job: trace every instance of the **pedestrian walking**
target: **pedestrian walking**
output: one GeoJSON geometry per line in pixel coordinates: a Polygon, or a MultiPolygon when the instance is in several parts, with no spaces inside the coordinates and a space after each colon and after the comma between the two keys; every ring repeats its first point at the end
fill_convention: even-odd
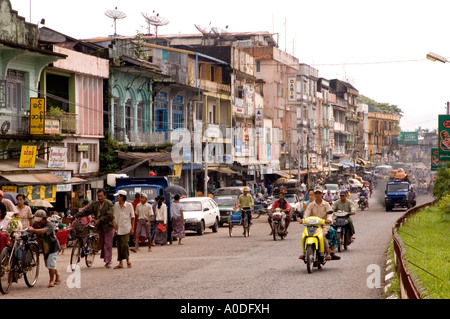
{"type": "Polygon", "coordinates": [[[172,226],[173,230],[172,231],[172,237],[174,237],[178,239],[178,245],[183,245],[182,240],[185,236],[185,228],[184,217],[182,207],[180,201],[180,194],[179,196],[178,194],[174,196],[174,201],[171,206],[171,210],[172,226]]]}
{"type": "MultiPolygon", "coordinates": [[[[138,223],[137,222],[137,217],[136,220],[134,227],[134,235],[132,236],[130,236],[130,240],[129,243],[130,247],[134,247],[139,240],[139,239],[136,235],[137,231],[137,227],[138,223]]],[[[136,213],[136,209],[138,204],[141,203],[141,194],[138,192],[136,192],[134,196],[134,200],[131,202],[135,213],[136,213]]]]}
{"type": "Polygon", "coordinates": [[[126,259],[128,269],[131,268],[131,264],[129,256],[129,242],[130,234],[133,235],[134,231],[135,216],[133,206],[131,203],[126,201],[127,197],[127,192],[124,190],[120,190],[114,195],[117,201],[114,205],[113,210],[113,221],[116,232],[117,251],[118,255],[117,259],[119,262],[119,264],[113,268],[118,269],[123,268],[123,260],[126,259]]]}
{"type": "Polygon", "coordinates": [[[111,268],[112,252],[113,242],[115,231],[113,224],[113,204],[110,200],[106,199],[106,191],[103,189],[98,189],[97,192],[97,201],[91,202],[91,204],[75,215],[75,218],[79,218],[91,215],[95,215],[94,216],[96,220],[94,224],[96,227],[99,233],[101,248],[101,253],[100,258],[104,259],[106,269],[107,268],[111,268]]]}
{"type": "Polygon", "coordinates": [[[163,196],[159,196],[159,199],[157,204],[155,207],[155,220],[156,224],[155,231],[155,243],[161,245],[166,245],[167,243],[167,207],[165,203],[165,197],[163,196]]]}
{"type": "Polygon", "coordinates": [[[43,249],[44,253],[44,257],[45,265],[49,270],[49,283],[48,287],[55,287],[55,285],[60,283],[60,275],[56,268],[56,264],[57,258],[58,253],[61,249],[59,242],[55,234],[55,229],[54,225],[51,221],[47,220],[47,213],[43,210],[37,210],[35,214],[34,221],[33,225],[28,227],[28,232],[31,232],[37,235],[43,249]]]}
{"type": "Polygon", "coordinates": [[[152,239],[150,229],[152,220],[154,215],[152,207],[147,200],[147,194],[143,193],[141,195],[140,203],[136,207],[135,213],[137,221],[136,225],[137,224],[135,236],[135,244],[134,248],[129,249],[134,252],[139,251],[139,241],[145,242],[145,240],[149,239],[149,245],[148,250],[150,253],[151,249],[152,239]]]}

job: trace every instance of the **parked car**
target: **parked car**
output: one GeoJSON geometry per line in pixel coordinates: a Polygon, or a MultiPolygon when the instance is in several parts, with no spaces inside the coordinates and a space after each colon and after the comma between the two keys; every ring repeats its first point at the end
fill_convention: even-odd
{"type": "Polygon", "coordinates": [[[189,230],[196,231],[198,235],[203,235],[206,228],[211,228],[214,233],[218,231],[220,216],[219,208],[216,202],[212,198],[206,197],[193,197],[191,198],[184,198],[180,200],[183,211],[185,223],[185,230],[189,230]]]}
{"type": "Polygon", "coordinates": [[[356,179],[349,179],[348,181],[350,185],[350,192],[360,192],[362,190],[363,186],[363,184],[361,182],[356,179]]]}
{"type": "Polygon", "coordinates": [[[234,213],[238,211],[237,204],[239,196],[240,195],[233,194],[229,194],[231,195],[214,195],[213,199],[219,207],[220,214],[219,225],[221,227],[224,223],[228,223],[229,219],[229,215],[234,213]]]}

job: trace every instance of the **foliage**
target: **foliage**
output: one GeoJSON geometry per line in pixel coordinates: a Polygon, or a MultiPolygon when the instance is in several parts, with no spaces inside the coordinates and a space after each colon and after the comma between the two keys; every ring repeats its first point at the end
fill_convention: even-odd
{"type": "Polygon", "coordinates": [[[400,228],[399,232],[405,245],[405,259],[408,270],[413,276],[415,285],[425,289],[426,293],[424,297],[434,299],[447,299],[450,294],[450,286],[448,283],[450,276],[450,250],[446,248],[450,239],[450,234],[448,230],[450,226],[450,220],[445,220],[446,213],[441,210],[439,204],[422,210],[409,218],[400,228]]]}
{"type": "Polygon", "coordinates": [[[145,50],[144,41],[144,37],[142,33],[138,32],[137,31],[137,35],[135,37],[136,45],[135,52],[135,56],[136,58],[144,60],[148,60],[148,55],[146,51],[145,50]]]}
{"type": "Polygon", "coordinates": [[[109,132],[105,132],[105,138],[101,141],[100,146],[100,167],[102,174],[115,173],[121,170],[121,161],[118,157],[116,150],[123,148],[118,142],[110,137],[109,132]]]}
{"type": "Polygon", "coordinates": [[[433,195],[436,200],[436,201],[440,201],[444,196],[450,195],[450,163],[447,162],[446,165],[440,168],[439,169],[436,175],[435,184],[433,190],[433,195]]]}
{"type": "Polygon", "coordinates": [[[389,104],[387,103],[380,103],[373,100],[363,95],[359,95],[357,99],[357,102],[367,104],[369,108],[369,112],[374,112],[386,114],[396,115],[403,116],[403,112],[398,106],[389,104]]]}
{"type": "Polygon", "coordinates": [[[50,117],[59,118],[63,116],[64,111],[59,107],[50,106],[48,111],[47,112],[48,116],[50,117]]]}

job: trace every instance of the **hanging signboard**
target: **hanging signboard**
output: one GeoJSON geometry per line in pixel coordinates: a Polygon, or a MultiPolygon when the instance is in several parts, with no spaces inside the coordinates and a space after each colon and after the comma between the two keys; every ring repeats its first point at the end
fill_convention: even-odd
{"type": "Polygon", "coordinates": [[[45,132],[45,98],[30,98],[30,119],[29,121],[30,125],[29,129],[31,135],[43,135],[45,132]]]}
{"type": "Polygon", "coordinates": [[[296,102],[296,77],[289,77],[288,80],[288,102],[296,102]]]}
{"type": "Polygon", "coordinates": [[[439,115],[439,160],[441,163],[445,161],[450,161],[450,115],[439,115]]]}
{"type": "Polygon", "coordinates": [[[35,166],[36,153],[37,151],[37,146],[23,145],[22,145],[20,158],[19,167],[20,168],[34,168],[35,166]]]}
{"type": "Polygon", "coordinates": [[[51,168],[64,168],[66,163],[67,153],[67,148],[63,147],[51,147],[49,151],[48,167],[51,168]]]}

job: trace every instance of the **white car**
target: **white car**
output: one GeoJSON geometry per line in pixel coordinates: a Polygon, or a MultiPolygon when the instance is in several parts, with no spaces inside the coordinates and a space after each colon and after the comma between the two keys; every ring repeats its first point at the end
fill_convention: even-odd
{"type": "Polygon", "coordinates": [[[363,185],[359,180],[355,179],[349,179],[348,181],[350,185],[350,191],[353,192],[358,192],[362,190],[363,186],[363,185]]]}
{"type": "Polygon", "coordinates": [[[211,228],[213,232],[217,232],[219,227],[220,213],[218,205],[216,204],[214,200],[208,197],[193,197],[187,198],[180,199],[180,203],[182,207],[184,217],[185,225],[185,230],[189,230],[196,231],[198,235],[203,235],[206,228],[211,228]]]}

